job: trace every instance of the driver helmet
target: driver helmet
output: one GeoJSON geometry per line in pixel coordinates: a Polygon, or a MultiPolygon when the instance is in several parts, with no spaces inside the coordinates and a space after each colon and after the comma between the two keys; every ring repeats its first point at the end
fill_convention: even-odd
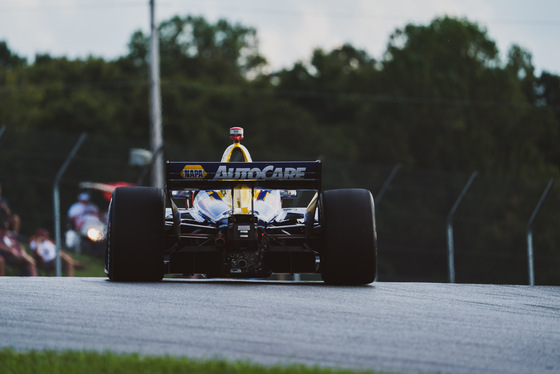
{"type": "Polygon", "coordinates": [[[82,202],[86,202],[90,200],[90,196],[89,193],[85,192],[83,192],[78,195],[78,200],[82,202]]]}

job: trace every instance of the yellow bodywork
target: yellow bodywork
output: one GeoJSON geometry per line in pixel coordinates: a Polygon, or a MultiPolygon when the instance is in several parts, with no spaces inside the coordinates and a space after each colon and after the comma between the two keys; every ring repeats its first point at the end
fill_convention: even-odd
{"type": "Polygon", "coordinates": [[[238,142],[235,142],[227,148],[224,152],[222,157],[221,162],[253,162],[250,154],[246,147],[245,147],[238,142]],[[233,158],[236,156],[241,156],[244,160],[237,160],[233,158]]]}
{"type": "MultiPolygon", "coordinates": [[[[232,207],[233,214],[252,214],[252,200],[251,195],[253,190],[242,183],[231,190],[221,191],[218,192],[223,201],[232,207]]],[[[251,156],[247,148],[238,142],[235,142],[225,150],[222,157],[221,162],[252,162],[251,156]]]]}

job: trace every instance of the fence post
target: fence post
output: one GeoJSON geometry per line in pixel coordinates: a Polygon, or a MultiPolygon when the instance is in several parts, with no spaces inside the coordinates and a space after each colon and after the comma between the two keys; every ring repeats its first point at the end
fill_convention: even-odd
{"type": "Polygon", "coordinates": [[[535,284],[534,275],[534,264],[533,253],[532,230],[532,226],[537,214],[540,209],[554,182],[554,177],[549,182],[543,193],[528,222],[527,227],[527,251],[528,261],[529,281],[529,285],[533,286],[535,284]]]}
{"type": "Polygon", "coordinates": [[[379,203],[388,189],[390,185],[401,167],[400,163],[394,166],[394,167],[385,181],[375,199],[375,204],[376,208],[378,207],[379,203]]]}
{"type": "Polygon", "coordinates": [[[449,283],[455,283],[455,273],[454,256],[453,233],[453,229],[452,225],[453,217],[460,203],[463,199],[474,180],[479,173],[476,171],[472,173],[472,174],[452,207],[447,216],[446,224],[447,228],[447,242],[448,256],[449,278],[449,283]]]}
{"type": "Polygon", "coordinates": [[[53,185],[54,216],[55,222],[55,230],[56,252],[56,276],[61,277],[61,259],[60,254],[62,242],[61,234],[60,215],[60,205],[59,190],[58,186],[61,178],[68,166],[87,136],[85,133],[82,133],[56,175],[53,185]]]}

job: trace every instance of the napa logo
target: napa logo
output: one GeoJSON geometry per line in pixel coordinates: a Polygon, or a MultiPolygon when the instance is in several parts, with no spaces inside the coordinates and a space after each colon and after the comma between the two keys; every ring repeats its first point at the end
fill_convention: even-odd
{"type": "Polygon", "coordinates": [[[204,179],[207,175],[206,171],[205,171],[201,165],[187,165],[182,169],[181,174],[181,176],[185,179],[204,179]]]}

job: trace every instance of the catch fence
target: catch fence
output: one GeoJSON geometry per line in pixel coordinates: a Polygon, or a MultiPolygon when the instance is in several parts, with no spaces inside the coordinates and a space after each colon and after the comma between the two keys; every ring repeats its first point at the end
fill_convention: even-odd
{"type": "MultiPolygon", "coordinates": [[[[477,174],[466,191],[465,187],[475,171],[463,173],[447,173],[409,168],[398,165],[360,165],[336,162],[326,159],[323,163],[324,176],[323,188],[368,188],[375,196],[378,239],[378,281],[409,281],[448,282],[450,278],[449,234],[450,212],[457,205],[451,220],[454,280],[463,283],[530,284],[528,248],[528,234],[532,239],[534,284],[560,285],[560,231],[557,226],[560,221],[560,186],[551,183],[550,178],[533,179],[477,174]],[[534,210],[542,199],[539,211],[534,210]]],[[[3,187],[3,195],[21,218],[23,235],[30,235],[38,228],[45,228],[54,233],[53,202],[53,189],[56,175],[80,135],[54,132],[29,132],[0,128],[0,181],[3,187]]],[[[131,149],[148,148],[148,143],[88,136],[58,183],[62,217],[78,195],[80,182],[123,182],[148,184],[150,180],[146,170],[129,162],[131,149]]],[[[166,141],[165,157],[174,160],[193,160],[196,154],[208,155],[194,161],[217,161],[222,154],[218,152],[213,160],[205,147],[185,147],[179,143],[166,141]]],[[[107,202],[101,194],[93,194],[94,201],[102,208],[106,208],[107,202]]],[[[254,160],[259,160],[259,155],[253,154],[254,160]]]]}

